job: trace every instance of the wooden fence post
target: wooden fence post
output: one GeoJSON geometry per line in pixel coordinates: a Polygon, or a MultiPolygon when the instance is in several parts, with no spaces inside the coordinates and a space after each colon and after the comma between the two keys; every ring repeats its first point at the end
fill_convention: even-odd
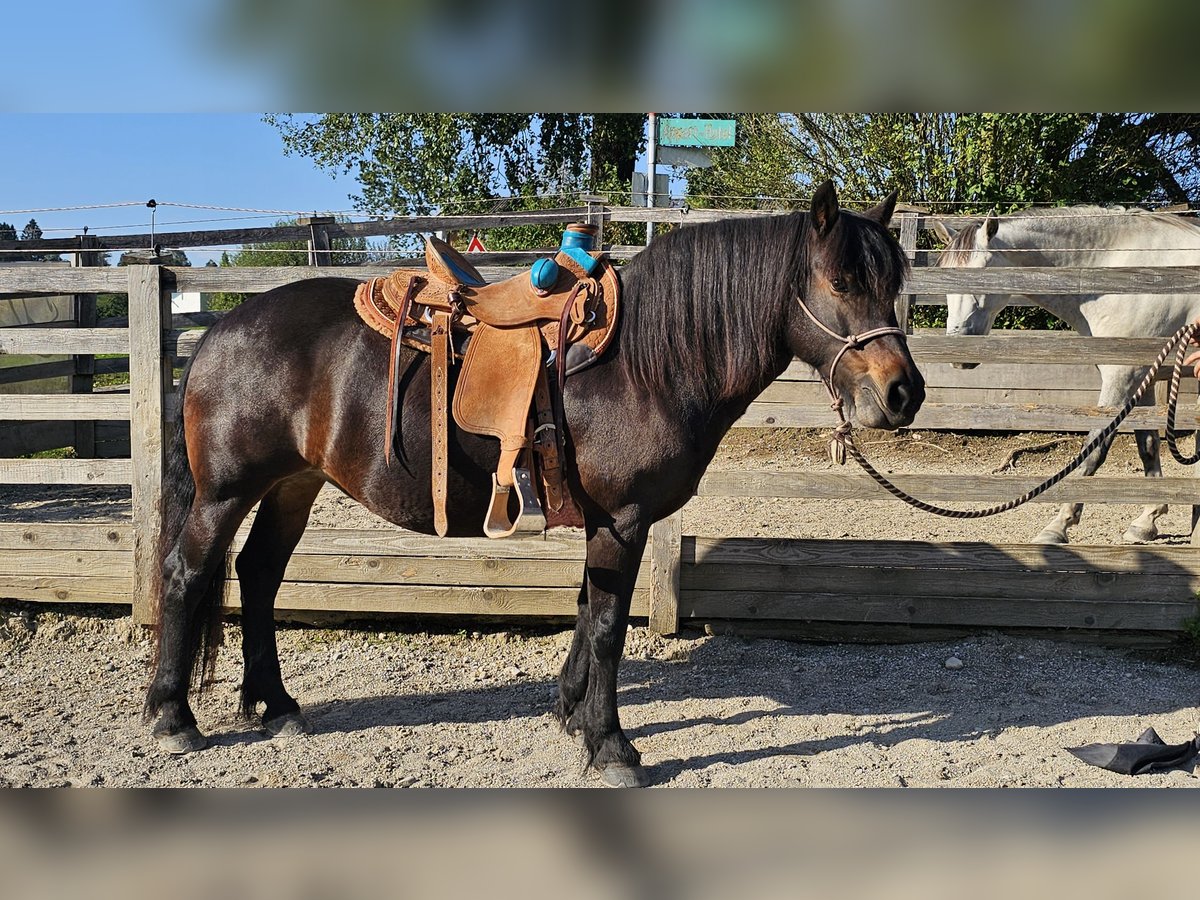
{"type": "MultiPolygon", "coordinates": [[[[910,262],[914,262],[916,255],[916,249],[918,217],[915,212],[903,212],[898,215],[900,226],[899,242],[910,262]]],[[[896,313],[899,327],[908,334],[912,334],[911,315],[911,307],[915,300],[915,294],[902,294],[897,297],[896,304],[896,313]]]]}
{"type": "Polygon", "coordinates": [[[604,244],[603,239],[605,198],[599,196],[585,195],[583,199],[587,207],[587,224],[597,226],[596,249],[602,251],[604,244]]]}
{"type": "MultiPolygon", "coordinates": [[[[91,354],[77,354],[73,356],[74,372],[69,377],[69,394],[92,393],[95,370],[95,356],[91,354]]],[[[75,327],[92,328],[97,325],[97,295],[93,293],[73,294],[73,316],[75,327]]],[[[95,437],[96,423],[92,420],[74,422],[74,447],[77,458],[94,458],[96,454],[95,437]]],[[[87,252],[98,245],[96,235],[79,235],[80,251],[71,255],[71,267],[95,267],[97,263],[97,252],[87,252]]]]}
{"type": "Polygon", "coordinates": [[[324,267],[332,265],[331,250],[331,242],[325,226],[335,223],[334,217],[314,217],[302,217],[298,219],[298,224],[309,227],[310,235],[308,242],[308,265],[313,266],[324,267]]]}
{"type": "Polygon", "coordinates": [[[678,631],[679,623],[681,551],[682,535],[682,509],[654,524],[650,531],[650,547],[649,626],[652,631],[662,634],[672,634],[678,631]]]}
{"type": "Polygon", "coordinates": [[[159,576],[156,550],[162,519],[162,494],[164,459],[164,396],[172,388],[171,356],[163,350],[164,325],[171,321],[170,293],[163,290],[161,268],[156,265],[129,266],[128,295],[129,300],[131,480],[134,538],[133,618],[136,623],[149,624],[154,614],[150,601],[152,587],[159,576]]]}

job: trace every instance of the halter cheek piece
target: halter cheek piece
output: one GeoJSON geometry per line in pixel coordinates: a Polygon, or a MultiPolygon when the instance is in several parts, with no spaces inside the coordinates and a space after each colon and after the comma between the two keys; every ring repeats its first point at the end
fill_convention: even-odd
{"type": "Polygon", "coordinates": [[[851,428],[850,422],[846,419],[843,408],[844,404],[834,385],[834,377],[838,365],[849,350],[860,349],[872,340],[889,335],[894,335],[904,339],[906,333],[898,327],[881,327],[858,334],[842,336],[821,322],[804,302],[803,298],[798,295],[797,300],[801,308],[816,326],[830,336],[843,344],[830,365],[828,377],[822,377],[822,381],[831,399],[831,407],[838,415],[840,423],[834,432],[829,447],[831,459],[840,465],[846,463],[846,440],[851,428]]]}

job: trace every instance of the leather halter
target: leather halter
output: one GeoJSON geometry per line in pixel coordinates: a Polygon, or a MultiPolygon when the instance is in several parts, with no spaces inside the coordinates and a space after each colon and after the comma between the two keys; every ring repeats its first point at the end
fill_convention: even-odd
{"type": "Polygon", "coordinates": [[[830,364],[828,378],[819,375],[831,399],[831,407],[838,415],[840,423],[834,432],[829,448],[831,459],[839,464],[844,464],[846,457],[846,438],[852,428],[844,413],[844,401],[833,384],[837,366],[850,349],[860,349],[872,340],[883,336],[895,335],[903,339],[907,336],[904,331],[898,327],[887,326],[869,330],[860,334],[841,335],[821,322],[805,303],[802,297],[797,294],[797,302],[809,318],[818,328],[843,345],[830,364]]]}

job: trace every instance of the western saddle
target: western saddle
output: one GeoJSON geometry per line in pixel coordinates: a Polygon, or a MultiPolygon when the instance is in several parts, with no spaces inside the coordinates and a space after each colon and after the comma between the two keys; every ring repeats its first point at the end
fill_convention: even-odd
{"type": "Polygon", "coordinates": [[[555,257],[539,259],[529,271],[489,285],[465,257],[437,237],[426,240],[426,269],[399,269],[358,286],[354,302],[361,319],[391,341],[385,455],[389,462],[397,435],[401,380],[397,371],[401,345],[431,354],[432,490],[435,528],[440,537],[447,533],[448,409],[462,430],[499,438],[501,451],[483,531],[490,538],[542,532],[547,526],[538,487],[552,513],[569,515],[563,504],[571,498],[562,474],[562,391],[566,377],[596,362],[612,339],[617,321],[619,282],[610,261],[592,248],[598,229],[588,225],[569,225],[555,257]],[[448,397],[449,368],[462,360],[452,399],[448,397]],[[508,503],[515,487],[515,516],[508,503]]]}

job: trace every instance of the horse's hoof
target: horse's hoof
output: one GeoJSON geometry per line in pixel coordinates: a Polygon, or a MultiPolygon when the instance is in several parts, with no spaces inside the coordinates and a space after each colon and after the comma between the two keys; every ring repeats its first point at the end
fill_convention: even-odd
{"type": "Polygon", "coordinates": [[[311,726],[306,717],[301,712],[290,712],[272,719],[263,721],[263,729],[274,738],[288,738],[310,733],[311,726]]]}
{"type": "Polygon", "coordinates": [[[208,744],[205,737],[194,725],[176,732],[154,734],[161,749],[172,755],[182,755],[203,749],[208,744]]]}
{"type": "Polygon", "coordinates": [[[650,781],[649,776],[645,768],[640,765],[611,764],[598,771],[601,781],[606,787],[621,788],[637,788],[646,787],[650,781]]]}
{"type": "Polygon", "coordinates": [[[1045,529],[1036,536],[1031,542],[1035,544],[1052,545],[1064,545],[1068,543],[1068,538],[1064,533],[1055,531],[1051,529],[1045,529]]]}
{"type": "Polygon", "coordinates": [[[577,729],[567,732],[567,734],[579,747],[586,747],[586,739],[582,729],[577,729]]]}
{"type": "Polygon", "coordinates": [[[1144,544],[1153,542],[1158,536],[1157,528],[1145,528],[1132,523],[1127,528],[1122,537],[1123,542],[1130,544],[1144,544]]]}

